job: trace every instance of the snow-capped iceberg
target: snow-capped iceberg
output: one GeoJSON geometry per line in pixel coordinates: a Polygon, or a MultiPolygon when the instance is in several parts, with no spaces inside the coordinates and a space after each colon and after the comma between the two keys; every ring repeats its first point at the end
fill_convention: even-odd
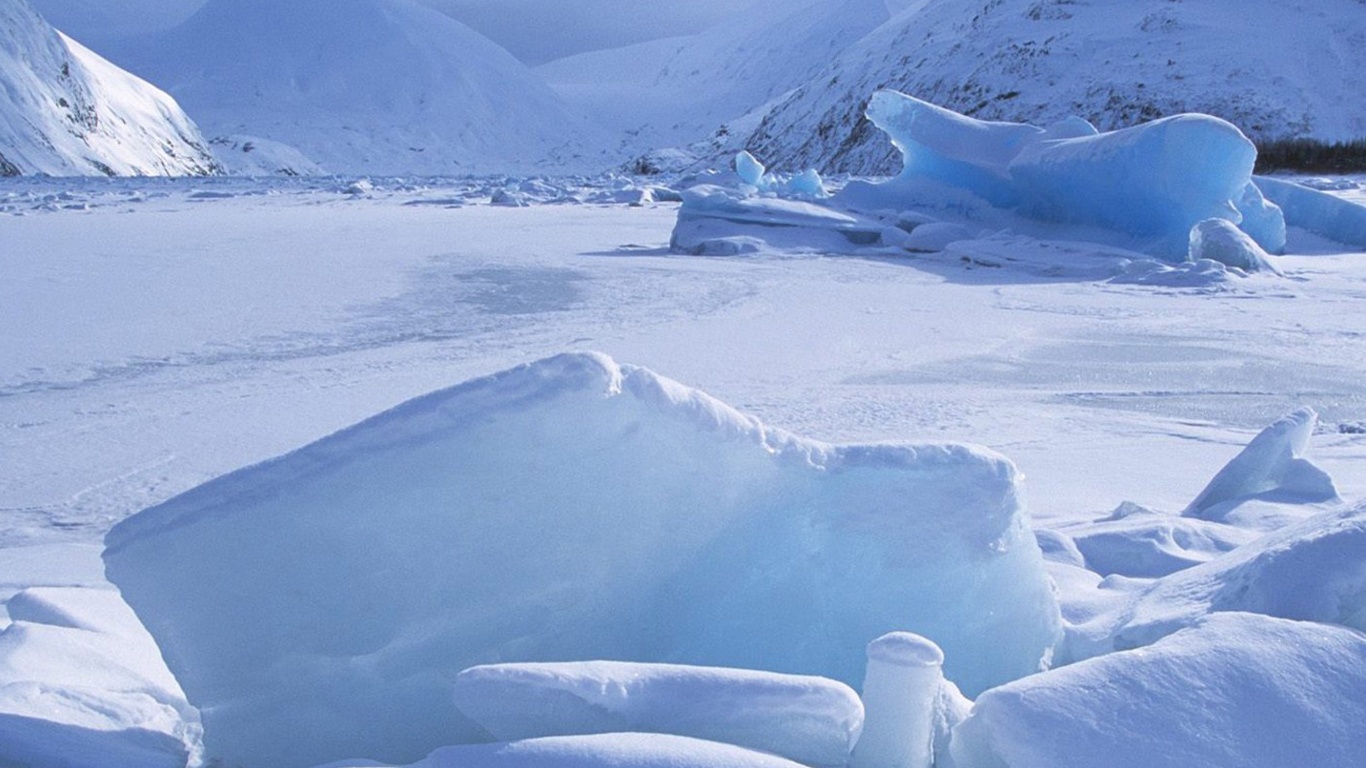
{"type": "Polygon", "coordinates": [[[735,669],[681,665],[596,661],[484,665],[465,670],[455,680],[454,695],[459,710],[501,741],[514,741],[539,737],[628,732],[665,733],[727,743],[775,754],[809,766],[844,766],[863,725],[864,711],[858,695],[847,685],[825,678],[735,669]]]}
{"type": "Polygon", "coordinates": [[[854,183],[845,198],[867,207],[873,200],[886,207],[904,208],[925,196],[924,183],[966,191],[997,208],[1010,209],[1032,218],[1076,226],[1098,228],[1130,236],[1147,251],[1174,260],[1186,259],[1192,226],[1213,217],[1237,224],[1244,220],[1239,204],[1254,205],[1252,235],[1264,249],[1275,252],[1284,248],[1284,232],[1275,227],[1276,210],[1249,189],[1257,149],[1235,126],[1209,115],[1179,115],[1108,133],[1088,134],[1067,123],[1048,130],[1024,124],[979,121],[896,91],[878,91],[869,102],[866,116],[889,136],[904,158],[903,170],[895,180],[873,188],[854,183]]]}
{"type": "Polygon", "coordinates": [[[119,68],[52,28],[25,0],[9,0],[0,7],[0,176],[41,173],[60,176],[99,175],[204,175],[218,171],[218,165],[193,122],[168,95],[119,68]]]}
{"type": "Polygon", "coordinates": [[[1243,768],[1281,768],[1285,766],[1348,766],[1358,764],[1366,746],[1366,635],[1346,628],[1239,613],[1212,615],[1150,647],[1098,657],[993,689],[979,697],[969,718],[955,729],[951,747],[954,765],[975,768],[1069,768],[1073,767],[1148,768],[1155,766],[1239,766],[1243,768]]]}
{"type": "Polygon", "coordinates": [[[485,663],[603,658],[749,668],[825,676],[858,685],[869,640],[894,630],[917,631],[945,649],[945,674],[971,694],[1038,670],[1061,634],[1058,607],[1018,497],[1014,465],[984,448],[941,444],[828,445],[774,430],[695,390],[598,355],[569,353],[428,395],[281,458],[226,476],[119,523],[107,536],[106,571],[153,634],[192,702],[203,709],[206,757],[251,768],[305,766],[353,756],[411,762],[437,747],[488,738],[453,705],[451,682],[462,669],[485,663]]]}

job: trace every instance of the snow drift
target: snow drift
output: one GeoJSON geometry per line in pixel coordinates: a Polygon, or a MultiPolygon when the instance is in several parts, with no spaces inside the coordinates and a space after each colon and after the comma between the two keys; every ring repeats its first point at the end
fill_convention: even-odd
{"type": "Polygon", "coordinates": [[[333,173],[539,173],[601,168],[607,163],[593,152],[606,144],[585,118],[572,112],[541,80],[504,50],[446,15],[408,0],[211,0],[182,26],[119,46],[120,59],[136,72],[165,85],[196,118],[211,138],[246,135],[284,143],[333,173]]]}
{"type": "Polygon", "coordinates": [[[1289,619],[1337,624],[1366,631],[1366,504],[1351,508],[1319,514],[1260,538],[1208,562],[1157,580],[1138,597],[1115,636],[1115,647],[1128,648],[1149,644],[1161,637],[1191,625],[1210,613],[1232,611],[1257,613],[1289,619]]]}
{"type": "Polygon", "coordinates": [[[971,694],[1038,670],[1061,633],[1057,604],[1019,501],[1015,468],[996,453],[960,445],[826,445],[773,430],[692,389],[597,355],[571,353],[423,397],[277,460],[228,475],[122,522],[107,535],[107,573],[147,625],[192,702],[203,709],[206,755],[244,766],[303,766],[354,756],[410,762],[436,747],[484,739],[484,731],[455,711],[450,680],[475,664],[603,658],[723,666],[821,675],[857,685],[864,671],[864,644],[890,630],[913,630],[945,648],[947,676],[971,694]]]}
{"type": "Polygon", "coordinates": [[[952,745],[953,764],[964,768],[1067,768],[1089,766],[1148,768],[1155,766],[1239,766],[1243,768],[1357,765],[1366,743],[1366,636],[1351,629],[1237,613],[1215,615],[1150,647],[1091,659],[994,689],[979,697],[969,718],[955,730],[952,745]]]}
{"type": "Polygon", "coordinates": [[[198,129],[171,98],[149,84],[120,69],[49,26],[26,0],[11,0],[0,7],[0,176],[40,173],[54,175],[206,175],[218,168],[198,129]]]}
{"type": "Polygon", "coordinates": [[[114,590],[83,588],[32,588],[16,594],[4,606],[13,622],[0,631],[0,765],[30,768],[68,768],[97,765],[106,768],[181,768],[199,753],[199,719],[159,657],[155,643],[114,590]]]}

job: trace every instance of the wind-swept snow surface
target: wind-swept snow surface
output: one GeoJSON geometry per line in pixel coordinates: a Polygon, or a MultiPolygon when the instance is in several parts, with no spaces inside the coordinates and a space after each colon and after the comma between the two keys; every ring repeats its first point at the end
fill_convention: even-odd
{"type": "Polygon", "coordinates": [[[542,81],[504,50],[448,16],[409,0],[212,0],[182,26],[121,47],[129,67],[164,85],[192,113],[211,138],[240,135],[260,137],[292,146],[330,172],[447,174],[479,172],[497,173],[597,169],[607,164],[596,152],[604,143],[586,119],[572,112],[542,81]]]}
{"type": "Polygon", "coordinates": [[[1058,608],[1018,500],[1014,467],[994,452],[958,445],[826,445],[777,432],[692,389],[597,355],[570,353],[418,399],[280,459],[230,475],[125,521],[110,532],[105,557],[109,575],[146,623],[205,721],[206,756],[245,766],[305,766],[350,756],[409,761],[438,746],[480,740],[484,731],[456,713],[449,680],[463,668],[485,662],[608,659],[679,662],[822,675],[857,684],[863,673],[868,640],[904,628],[931,638],[946,650],[946,675],[971,693],[1039,670],[1060,635],[1058,608]]]}
{"type": "Polygon", "coordinates": [[[1138,768],[1190,766],[1238,766],[1242,768],[1279,768],[1283,766],[1355,766],[1366,748],[1366,635],[1346,628],[1239,613],[1217,614],[1148,648],[1110,654],[997,688],[979,697],[969,718],[955,730],[952,745],[953,765],[963,768],[1138,768]]]}
{"type": "Polygon", "coordinates": [[[1135,0],[939,0],[903,4],[904,11],[832,60],[825,69],[775,107],[742,145],[780,169],[890,174],[897,169],[896,157],[861,118],[870,94],[883,87],[902,91],[973,117],[1048,125],[1076,114],[1105,131],[1187,111],[1211,114],[1232,122],[1257,140],[1297,137],[1342,141],[1366,137],[1366,44],[1366,15],[1359,0],[1314,0],[1289,7],[1274,2],[1135,0]]]}
{"type": "Polygon", "coordinates": [[[196,127],[168,95],[111,64],[48,25],[25,0],[8,0],[0,9],[0,176],[41,173],[51,175],[202,175],[217,171],[216,163],[196,127]]]}

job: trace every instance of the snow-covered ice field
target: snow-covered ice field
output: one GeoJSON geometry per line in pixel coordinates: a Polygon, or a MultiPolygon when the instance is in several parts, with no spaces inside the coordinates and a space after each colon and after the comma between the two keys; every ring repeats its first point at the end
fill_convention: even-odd
{"type": "MultiPolygon", "coordinates": [[[[1302,405],[1318,411],[1309,451],[1350,503],[1366,496],[1366,256],[1293,228],[1281,272],[1182,287],[1117,284],[1076,269],[1040,270],[1038,263],[1084,265],[1099,246],[1022,244],[1027,269],[1001,258],[1002,251],[842,256],[776,248],[728,258],[676,255],[667,247],[679,208],[675,203],[542,203],[520,208],[487,204],[498,183],[463,180],[26,180],[0,181],[0,569],[0,600],[25,587],[101,585],[101,538],[118,521],[227,472],[283,454],[423,393],[566,351],[598,351],[695,387],[774,427],[828,442],[957,441],[981,444],[1008,456],[1023,471],[1026,507],[1037,529],[1103,518],[1124,502],[1180,513],[1259,430],[1302,405]]],[[[605,201],[629,198],[599,184],[579,187],[580,198],[605,201]]],[[[1336,193],[1366,203],[1366,185],[1336,193]]]]}

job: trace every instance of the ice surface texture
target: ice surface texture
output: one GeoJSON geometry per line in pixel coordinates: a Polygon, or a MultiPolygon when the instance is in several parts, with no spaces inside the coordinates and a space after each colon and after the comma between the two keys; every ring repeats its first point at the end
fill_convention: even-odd
{"type": "Polygon", "coordinates": [[[1247,198],[1249,205],[1256,204],[1256,225],[1250,233],[1266,251],[1279,251],[1284,245],[1284,231],[1277,238],[1273,212],[1258,195],[1247,196],[1257,150],[1235,126],[1208,115],[1179,115],[1108,133],[1086,135],[1069,122],[1048,130],[1024,124],[979,121],[894,91],[880,91],[871,98],[866,115],[890,137],[905,159],[901,176],[882,186],[886,203],[893,204],[908,182],[930,181],[969,192],[999,208],[1012,208],[1032,218],[1102,228],[1131,235],[1148,243],[1146,250],[1176,260],[1185,259],[1191,227],[1208,218],[1221,218],[1238,225],[1244,218],[1237,206],[1247,198]]]}
{"type": "Polygon", "coordinates": [[[457,707],[499,740],[512,741],[538,737],[623,732],[665,733],[733,744],[783,756],[809,766],[844,766],[863,725],[863,703],[849,686],[826,678],[709,667],[599,661],[489,665],[464,670],[454,681],[457,707]]]}
{"type": "Polygon", "coordinates": [[[1359,765],[1366,744],[1366,636],[1351,629],[1237,613],[1214,615],[1148,648],[1111,654],[1000,687],[980,696],[969,719],[954,731],[952,749],[955,765],[976,768],[1046,768],[1188,766],[1238,766],[1246,768],[1359,765]]]}
{"type": "Polygon", "coordinates": [[[911,630],[936,641],[947,653],[946,675],[972,694],[1036,670],[1061,633],[1058,608],[1017,494],[1017,472],[1007,460],[984,449],[958,445],[827,445],[773,430],[695,390],[598,355],[571,353],[428,395],[276,460],[219,479],[120,523],[107,537],[106,570],[157,640],[192,702],[204,709],[206,754],[247,768],[304,766],[355,756],[410,762],[435,747],[487,738],[452,704],[451,681],[460,670],[483,663],[607,658],[736,667],[821,675],[857,685],[863,675],[865,644],[888,631],[911,630]]]}
{"type": "Polygon", "coordinates": [[[1263,195],[1282,209],[1287,222],[1345,244],[1366,249],[1366,207],[1325,192],[1309,188],[1284,179],[1258,177],[1255,181],[1263,195]]]}

